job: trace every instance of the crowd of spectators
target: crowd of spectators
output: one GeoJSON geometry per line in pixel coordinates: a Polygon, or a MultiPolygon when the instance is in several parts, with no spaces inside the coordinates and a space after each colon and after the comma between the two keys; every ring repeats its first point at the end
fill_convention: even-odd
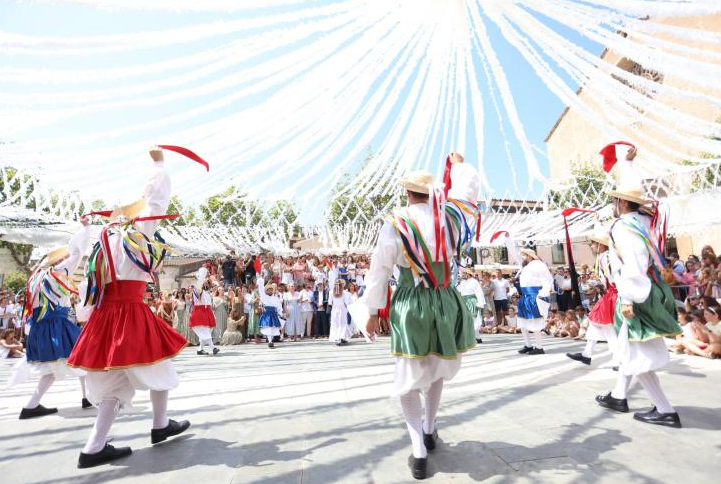
{"type": "MultiPolygon", "coordinates": [[[[293,338],[323,338],[328,336],[333,284],[337,280],[342,280],[351,302],[361,296],[365,288],[364,279],[370,264],[369,256],[354,254],[327,256],[308,255],[288,257],[271,254],[256,256],[247,253],[239,258],[232,250],[227,256],[206,261],[213,285],[213,308],[217,326],[213,337],[222,344],[237,344],[248,340],[259,342],[259,335],[248,333],[249,322],[260,310],[260,300],[255,283],[256,275],[276,284],[286,304],[299,303],[304,319],[305,334],[293,338]]],[[[682,261],[676,252],[669,254],[662,276],[671,287],[675,297],[683,334],[669,341],[669,350],[711,358],[721,357],[721,327],[719,323],[721,291],[721,262],[711,247],[706,245],[699,256],[692,255],[682,261]]],[[[554,268],[554,289],[551,295],[551,309],[544,332],[552,337],[583,339],[589,322],[587,315],[605,290],[589,266],[581,265],[577,268],[579,288],[578,298],[573,292],[569,270],[565,267],[554,268]]],[[[519,288],[513,274],[503,274],[501,270],[473,274],[481,284],[485,302],[478,315],[477,325],[480,333],[517,333],[516,314],[519,288]]],[[[20,356],[25,335],[21,325],[24,302],[24,291],[14,294],[0,287],[0,353],[3,357],[20,356]]],[[[147,293],[147,303],[156,314],[183,334],[191,344],[197,343],[195,335],[188,327],[193,285],[161,294],[147,293]]],[[[74,319],[78,298],[74,297],[70,317],[74,319]]],[[[382,321],[383,332],[389,335],[388,321],[382,321]]]]}

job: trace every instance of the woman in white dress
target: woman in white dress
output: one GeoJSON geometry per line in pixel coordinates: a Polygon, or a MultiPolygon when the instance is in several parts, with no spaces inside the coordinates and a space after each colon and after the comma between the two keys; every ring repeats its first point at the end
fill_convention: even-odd
{"type": "Polygon", "coordinates": [[[334,342],[339,346],[346,345],[352,336],[352,328],[349,323],[348,316],[347,307],[350,303],[350,295],[345,290],[345,283],[342,279],[337,279],[334,284],[333,295],[330,301],[332,308],[330,320],[330,330],[329,341],[334,342]]]}
{"type": "Polygon", "coordinates": [[[282,284],[289,285],[293,283],[292,270],[293,265],[292,261],[289,257],[288,259],[284,260],[282,265],[283,269],[281,281],[282,284]]]}
{"type": "Polygon", "coordinates": [[[288,290],[284,295],[284,300],[286,304],[287,316],[287,320],[285,326],[285,335],[291,337],[291,341],[295,341],[303,337],[303,331],[301,313],[299,302],[300,294],[297,287],[290,285],[288,290]]]}

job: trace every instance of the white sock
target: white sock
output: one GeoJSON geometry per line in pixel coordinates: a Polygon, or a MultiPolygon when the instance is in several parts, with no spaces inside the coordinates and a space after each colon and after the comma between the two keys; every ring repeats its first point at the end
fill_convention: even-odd
{"type": "Polygon", "coordinates": [[[150,395],[153,411],[153,429],[161,429],[167,427],[169,420],[167,414],[168,391],[157,391],[151,390],[150,395]]]}
{"type": "Polygon", "coordinates": [[[199,340],[199,351],[203,351],[204,349],[204,340],[200,339],[199,340]]]}
{"type": "Polygon", "coordinates": [[[582,353],[583,357],[591,358],[593,353],[593,350],[596,344],[596,341],[591,340],[587,340],[586,346],[582,353]]]}
{"type": "Polygon", "coordinates": [[[423,425],[423,431],[427,434],[431,434],[435,428],[435,420],[440,404],[444,381],[442,378],[433,383],[425,394],[425,417],[423,425]]]}
{"type": "Polygon", "coordinates": [[[81,386],[82,394],[83,398],[87,398],[86,389],[86,378],[85,376],[81,376],[80,375],[79,380],[81,386]]]}
{"type": "Polygon", "coordinates": [[[40,403],[41,398],[54,382],[55,378],[54,374],[50,373],[50,374],[43,375],[40,379],[34,392],[25,408],[32,409],[36,408],[40,403]]]}
{"type": "Polygon", "coordinates": [[[524,343],[526,347],[532,347],[531,341],[530,340],[529,331],[525,328],[521,328],[521,331],[524,339],[524,343]]]}
{"type": "Polygon", "coordinates": [[[422,434],[421,399],[419,390],[413,390],[400,397],[401,406],[411,440],[414,458],[423,458],[427,457],[427,451],[423,441],[422,434]]]}
{"type": "Polygon", "coordinates": [[[659,380],[655,372],[652,371],[640,374],[637,377],[642,386],[650,396],[659,413],[674,413],[675,409],[671,405],[661,388],[659,380]]]}
{"type": "Polygon", "coordinates": [[[107,442],[107,437],[111,427],[119,409],[119,401],[115,399],[107,399],[102,401],[98,407],[98,412],[97,417],[89,438],[82,452],[86,454],[94,454],[100,452],[105,446],[107,442]]]}
{"type": "Polygon", "coordinates": [[[543,349],[542,338],[542,337],[540,332],[535,332],[533,333],[536,343],[535,347],[539,349],[543,349]]]}
{"type": "Polygon", "coordinates": [[[628,376],[623,374],[619,372],[615,388],[614,389],[611,394],[612,397],[618,399],[626,399],[627,392],[632,380],[632,376],[628,376]]]}
{"type": "Polygon", "coordinates": [[[212,340],[212,338],[211,338],[207,340],[206,339],[206,344],[209,346],[210,350],[211,354],[215,346],[212,340]]]}

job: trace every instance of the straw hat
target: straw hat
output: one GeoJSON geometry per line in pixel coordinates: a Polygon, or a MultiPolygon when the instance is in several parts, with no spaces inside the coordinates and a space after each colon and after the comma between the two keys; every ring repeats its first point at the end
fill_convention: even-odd
{"type": "Polygon", "coordinates": [[[538,260],[539,258],[535,250],[534,250],[527,248],[520,248],[519,251],[521,255],[526,255],[535,260],[538,260]]]}
{"type": "Polygon", "coordinates": [[[610,246],[610,240],[609,227],[596,226],[587,236],[590,241],[599,243],[606,246],[610,246]]]}
{"type": "Polygon", "coordinates": [[[123,217],[128,220],[137,217],[143,210],[148,205],[145,199],[142,198],[138,200],[129,204],[117,206],[113,211],[110,217],[110,221],[116,221],[119,217],[123,217]]]}
{"type": "Polygon", "coordinates": [[[413,171],[400,178],[399,185],[409,191],[416,193],[429,194],[429,187],[434,184],[433,176],[430,172],[423,170],[413,171]]]}
{"type": "Polygon", "coordinates": [[[46,255],[42,266],[48,267],[52,266],[61,261],[70,255],[70,251],[68,247],[63,246],[50,250],[46,255]]]}

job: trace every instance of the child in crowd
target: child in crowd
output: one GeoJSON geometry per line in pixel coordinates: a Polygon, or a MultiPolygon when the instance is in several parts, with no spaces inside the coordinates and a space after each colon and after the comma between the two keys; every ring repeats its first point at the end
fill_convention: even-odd
{"type": "Polygon", "coordinates": [[[577,321],[579,329],[577,336],[573,339],[580,340],[585,338],[585,337],[589,322],[586,312],[585,307],[577,307],[575,310],[575,317],[577,321]]]}
{"type": "Polygon", "coordinates": [[[497,333],[496,324],[496,318],[494,318],[490,310],[485,310],[483,314],[484,314],[483,319],[483,326],[481,330],[482,333],[493,334],[497,333]]]}
{"type": "Polygon", "coordinates": [[[506,324],[502,325],[497,328],[499,333],[512,334],[520,333],[520,330],[517,326],[517,313],[515,307],[511,306],[506,317],[506,324]]]}
{"type": "Polygon", "coordinates": [[[13,358],[21,358],[25,356],[22,344],[17,341],[15,334],[15,329],[4,329],[0,335],[0,359],[13,358]]]}

